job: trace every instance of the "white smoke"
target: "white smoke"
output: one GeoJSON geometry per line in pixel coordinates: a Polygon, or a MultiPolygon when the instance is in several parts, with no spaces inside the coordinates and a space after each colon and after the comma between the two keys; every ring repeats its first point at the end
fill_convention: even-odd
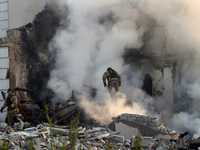
{"type": "MultiPolygon", "coordinates": [[[[179,99],[185,96],[183,95],[184,91],[190,98],[194,99],[190,109],[192,116],[187,111],[175,114],[171,122],[175,127],[180,126],[181,123],[185,123],[189,120],[188,126],[181,129],[188,129],[195,137],[199,136],[199,131],[194,129],[195,125],[199,123],[198,119],[199,115],[199,91],[200,87],[199,68],[199,58],[200,36],[199,32],[200,18],[200,1],[176,0],[150,0],[152,1],[144,0],[94,0],[96,1],[88,0],[81,1],[75,0],[71,0],[68,16],[70,22],[65,23],[69,26],[58,30],[50,45],[50,51],[57,53],[54,69],[51,73],[51,77],[48,83],[48,87],[52,89],[60,99],[69,99],[72,90],[78,91],[84,95],[81,100],[81,104],[89,115],[101,122],[107,122],[109,118],[123,112],[129,112],[145,114],[146,112],[142,106],[146,103],[152,102],[152,99],[147,97],[144,92],[139,89],[142,84],[141,71],[134,72],[137,76],[131,79],[127,78],[126,74],[130,74],[130,65],[125,65],[122,56],[125,48],[139,48],[143,45],[142,38],[144,31],[149,29],[149,20],[143,17],[140,13],[146,15],[154,20],[157,24],[166,26],[168,30],[168,41],[175,50],[179,52],[180,56],[180,60],[177,65],[179,70],[175,73],[181,75],[176,77],[175,85],[175,91],[179,99]],[[108,67],[112,67],[122,75],[122,84],[121,91],[127,95],[122,98],[110,98],[106,96],[106,91],[103,87],[102,76],[105,71],[108,67]],[[89,101],[88,95],[83,85],[91,86],[99,90],[96,98],[93,102],[89,101]],[[122,107],[124,101],[127,97],[137,101],[133,108],[122,107]],[[192,55],[192,60],[187,56],[192,55]],[[108,117],[104,115],[107,111],[108,117]],[[139,21],[141,26],[138,27],[139,21]],[[119,107],[121,111],[118,112],[119,107]],[[134,8],[138,10],[137,12],[134,8]]],[[[172,110],[162,106],[166,103],[162,102],[160,108],[167,112],[172,110]]],[[[180,102],[180,105],[184,105],[188,100],[180,102]]]]}
{"type": "MultiPolygon", "coordinates": [[[[145,114],[146,111],[141,106],[141,104],[134,103],[133,108],[129,108],[124,106],[126,99],[126,94],[120,98],[118,97],[113,98],[106,96],[107,92],[103,85],[102,76],[108,67],[111,67],[116,70],[119,74],[123,75],[126,70],[128,72],[130,65],[125,65],[122,56],[124,53],[125,48],[140,48],[143,43],[141,39],[144,31],[142,27],[138,29],[138,13],[131,5],[130,1],[126,0],[111,0],[107,1],[97,0],[96,1],[88,0],[82,1],[74,0],[70,2],[68,19],[69,17],[70,23],[66,22],[69,26],[58,30],[50,45],[49,46],[52,53],[56,52],[56,60],[54,68],[51,72],[50,79],[48,83],[48,87],[51,88],[60,99],[68,99],[71,95],[71,91],[74,90],[82,94],[80,104],[89,115],[101,123],[107,123],[111,118],[123,113],[130,113],[145,114]],[[85,90],[84,85],[90,86],[98,90],[96,98],[91,101],[87,90],[85,90]]],[[[126,76],[122,76],[122,86],[124,93],[128,93],[134,99],[141,101],[145,99],[145,93],[133,86],[135,85],[133,83],[129,84],[128,90],[126,92],[126,76]]],[[[142,82],[135,83],[138,87],[142,82]]],[[[140,81],[139,77],[135,77],[136,80],[140,81]]]]}
{"type": "Polygon", "coordinates": [[[174,115],[170,123],[171,123],[172,126],[170,126],[176,130],[176,131],[180,133],[184,131],[184,132],[189,131],[189,132],[194,138],[198,138],[200,134],[199,123],[200,125],[200,119],[199,112],[194,111],[193,113],[181,112],[177,114],[174,114],[174,115]]]}
{"type": "MultiPolygon", "coordinates": [[[[200,43],[200,37],[199,33],[200,17],[200,1],[176,0],[167,0],[169,1],[161,0],[153,0],[149,1],[145,0],[137,1],[134,0],[133,2],[139,10],[147,15],[157,22],[158,24],[166,26],[168,30],[168,42],[171,42],[171,45],[168,44],[167,50],[170,51],[170,46],[173,45],[175,50],[179,52],[179,59],[177,65],[176,72],[175,89],[175,93],[178,98],[178,103],[174,109],[185,111],[176,114],[175,113],[171,123],[171,127],[174,128],[179,129],[180,132],[185,132],[184,130],[190,131],[190,134],[197,138],[200,134],[198,127],[196,127],[199,123],[199,96],[200,80],[199,76],[200,60],[199,62],[200,54],[200,49],[199,51],[200,43]]],[[[164,107],[166,108],[162,110],[168,110],[168,107],[164,107]]],[[[146,20],[143,20],[144,25],[146,20]]]]}
{"type": "Polygon", "coordinates": [[[112,121],[111,118],[115,116],[119,115],[123,113],[138,114],[144,115],[147,112],[139,106],[138,103],[134,102],[132,106],[126,106],[126,95],[122,93],[117,93],[117,96],[111,97],[110,94],[106,94],[105,98],[106,102],[104,105],[96,103],[93,100],[92,102],[87,99],[83,96],[80,96],[81,101],[80,104],[81,105],[85,108],[87,108],[85,110],[88,115],[93,117],[95,120],[101,124],[103,124],[108,123],[112,121]]]}

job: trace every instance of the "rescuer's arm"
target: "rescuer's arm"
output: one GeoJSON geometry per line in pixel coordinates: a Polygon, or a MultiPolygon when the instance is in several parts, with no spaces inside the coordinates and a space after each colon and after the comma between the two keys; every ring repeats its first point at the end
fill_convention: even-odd
{"type": "Polygon", "coordinates": [[[3,110],[6,106],[6,101],[1,108],[1,113],[3,113],[3,110]]]}
{"type": "Polygon", "coordinates": [[[107,86],[106,82],[107,74],[108,76],[108,71],[106,71],[103,75],[102,79],[103,81],[104,87],[107,86]]]}

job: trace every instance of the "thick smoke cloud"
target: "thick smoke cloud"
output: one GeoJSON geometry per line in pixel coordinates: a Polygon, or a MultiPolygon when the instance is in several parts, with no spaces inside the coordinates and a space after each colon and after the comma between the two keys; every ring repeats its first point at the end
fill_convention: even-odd
{"type": "MultiPolygon", "coordinates": [[[[130,65],[125,64],[122,57],[125,48],[139,49],[144,44],[142,40],[143,35],[150,27],[150,23],[146,16],[155,22],[156,25],[167,26],[167,32],[168,51],[177,50],[179,54],[175,82],[175,91],[178,101],[176,111],[182,110],[182,112],[175,114],[173,118],[170,122],[170,127],[175,128],[179,127],[180,132],[187,129],[196,137],[200,136],[198,129],[193,128],[198,124],[199,110],[199,90],[200,85],[199,70],[200,38],[199,31],[200,20],[199,1],[177,0],[150,0],[152,1],[144,0],[98,0],[94,1],[90,0],[80,1],[76,0],[72,0],[70,4],[66,23],[68,27],[58,29],[57,33],[49,46],[51,52],[56,52],[56,60],[54,68],[51,73],[51,78],[48,83],[48,87],[52,89],[60,99],[68,99],[71,95],[72,90],[82,93],[80,104],[88,114],[102,123],[107,122],[110,118],[122,113],[134,113],[147,114],[146,106],[153,101],[139,88],[142,86],[142,71],[131,72],[130,65]],[[122,98],[116,97],[111,97],[107,96],[106,91],[103,87],[102,76],[107,67],[112,67],[122,75],[122,98]],[[91,99],[84,85],[91,86],[99,90],[95,99],[91,99]],[[126,98],[136,100],[132,108],[122,107],[126,98]],[[193,101],[183,111],[183,106],[188,105],[188,99],[193,101]],[[188,121],[190,125],[186,126],[180,126],[188,121]],[[133,74],[137,75],[130,79],[128,76],[133,74]],[[108,115],[101,114],[105,111],[108,115]],[[119,107],[122,111],[118,111],[119,107]]],[[[159,106],[166,112],[172,111],[163,106],[159,106]]],[[[62,3],[68,1],[62,0],[62,3]]],[[[163,101],[160,105],[165,104],[163,101]]]]}
{"type": "Polygon", "coordinates": [[[130,67],[129,65],[125,65],[122,56],[124,53],[125,48],[140,48],[143,43],[141,38],[145,29],[141,28],[138,28],[138,13],[131,5],[130,1],[124,0],[125,1],[119,0],[104,1],[100,0],[94,1],[90,0],[82,1],[74,0],[69,4],[68,21],[70,22],[67,28],[59,29],[56,35],[50,45],[50,52],[56,52],[56,60],[54,68],[51,73],[51,78],[48,83],[48,87],[52,89],[60,99],[67,100],[71,95],[71,91],[73,90],[85,96],[80,97],[81,101],[80,104],[89,115],[103,124],[108,122],[111,118],[123,113],[129,112],[143,114],[146,112],[140,104],[134,104],[133,108],[128,108],[124,106],[126,99],[126,95],[114,98],[106,96],[108,91],[103,87],[102,76],[108,67],[114,68],[118,73],[122,74],[122,85],[124,93],[130,93],[129,95],[134,96],[137,101],[145,99],[146,97],[145,93],[137,88],[141,83],[139,77],[132,78],[133,82],[129,85],[126,92],[126,82],[129,82],[123,74],[128,71],[130,67]],[[91,99],[85,85],[90,86],[98,90],[96,98],[91,99]],[[108,114],[102,115],[102,114],[106,108],[108,114]],[[132,91],[128,89],[132,87],[132,91]],[[138,83],[134,82],[138,80],[138,83]],[[139,91],[140,93],[134,91],[139,91]],[[101,117],[101,119],[97,119],[101,117]]]}
{"type": "Polygon", "coordinates": [[[198,138],[200,134],[199,123],[200,125],[200,117],[198,112],[194,111],[194,112],[190,114],[186,112],[181,112],[177,114],[174,114],[174,115],[170,123],[172,124],[171,128],[173,128],[177,131],[176,132],[182,133],[181,132],[183,133],[183,131],[189,131],[191,137],[192,135],[194,138],[198,138]]]}
{"type": "MultiPolygon", "coordinates": [[[[141,114],[141,115],[146,113],[145,109],[141,109],[140,105],[136,102],[133,102],[133,103],[132,107],[128,106],[126,106],[126,95],[122,93],[120,96],[111,97],[110,94],[106,94],[105,101],[106,99],[106,101],[105,105],[99,105],[99,104],[92,101],[92,102],[82,96],[80,98],[81,100],[80,105],[88,109],[85,109],[86,113],[90,116],[91,116],[98,122],[103,125],[103,124],[111,122],[111,117],[115,117],[117,115],[124,113],[141,114]]],[[[120,94],[119,92],[118,94],[120,94]]]]}
{"type": "MultiPolygon", "coordinates": [[[[176,71],[174,72],[176,75],[174,86],[175,93],[177,97],[177,101],[174,109],[176,113],[170,123],[171,128],[175,128],[183,132],[186,130],[189,130],[190,134],[196,137],[200,136],[199,130],[195,127],[199,124],[199,90],[200,85],[199,70],[200,63],[199,59],[200,53],[199,49],[200,45],[200,35],[198,34],[199,30],[200,21],[199,1],[177,0],[175,1],[171,0],[167,1],[161,0],[155,0],[149,1],[144,0],[140,1],[133,1],[133,5],[137,6],[138,10],[146,14],[151,18],[157,22],[157,24],[166,26],[168,30],[168,45],[167,50],[170,51],[173,47],[179,54],[176,71]]],[[[144,25],[149,23],[145,23],[145,20],[143,20],[144,25]]],[[[167,110],[167,108],[164,109],[167,110]]]]}

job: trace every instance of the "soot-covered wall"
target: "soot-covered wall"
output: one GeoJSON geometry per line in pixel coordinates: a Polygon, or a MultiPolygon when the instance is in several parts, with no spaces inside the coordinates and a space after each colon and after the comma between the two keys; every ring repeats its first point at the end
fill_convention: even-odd
{"type": "MultiPolygon", "coordinates": [[[[37,15],[35,17],[34,21],[22,27],[15,29],[9,30],[7,38],[0,39],[1,46],[8,46],[9,48],[10,70],[9,68],[10,88],[19,87],[31,89],[36,91],[40,96],[43,94],[47,97],[46,88],[46,84],[49,78],[50,68],[54,61],[54,57],[48,53],[48,45],[52,38],[56,34],[56,29],[61,27],[61,21],[64,18],[53,10],[57,10],[54,5],[50,4],[46,5],[45,9],[37,15]]],[[[164,64],[168,58],[170,62],[172,62],[171,57],[167,57],[160,54],[160,51],[157,52],[161,55],[156,56],[150,48],[149,50],[148,41],[151,41],[151,36],[149,34],[145,34],[143,38],[144,43],[147,43],[141,49],[132,51],[127,50],[124,56],[126,63],[132,64],[136,64],[145,71],[145,74],[152,71],[153,67],[156,69],[157,64],[161,68],[165,68],[160,64],[164,64]]],[[[157,90],[151,91],[155,86],[157,79],[161,84],[165,84],[159,79],[155,78],[156,82],[152,81],[150,83],[149,94],[154,97],[157,90]]],[[[156,25],[153,23],[151,28],[156,29],[150,31],[153,33],[157,31],[161,31],[158,33],[164,33],[160,36],[165,37],[165,28],[161,27],[154,28],[152,27],[156,25]]],[[[163,47],[166,38],[162,38],[164,39],[158,46],[163,47]]],[[[162,48],[153,48],[159,50],[162,48]]],[[[67,14],[63,15],[67,18],[67,14]]],[[[156,75],[153,75],[152,80],[156,75]]],[[[154,36],[152,37],[161,37],[159,36],[154,36]]],[[[153,41],[157,41],[158,38],[153,41]]],[[[169,90],[173,90],[173,88],[169,90]]],[[[141,87],[143,89],[145,88],[141,87]]]]}
{"type": "Polygon", "coordinates": [[[45,88],[49,77],[50,67],[51,63],[54,59],[48,52],[48,45],[55,33],[60,23],[60,16],[56,15],[57,13],[54,12],[55,9],[49,4],[47,4],[42,12],[38,13],[33,21],[33,22],[19,28],[7,30],[7,37],[0,39],[0,47],[8,46],[9,54],[9,73],[8,73],[10,81],[10,87],[13,88],[18,87],[31,89],[36,91],[39,96],[45,88]]]}

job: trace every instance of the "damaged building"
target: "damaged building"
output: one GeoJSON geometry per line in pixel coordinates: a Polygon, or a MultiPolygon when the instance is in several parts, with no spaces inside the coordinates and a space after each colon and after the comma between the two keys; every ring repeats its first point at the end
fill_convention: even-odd
{"type": "MultiPolygon", "coordinates": [[[[45,45],[46,42],[41,41],[40,46],[41,51],[40,56],[32,57],[32,61],[27,61],[29,56],[34,55],[34,51],[29,53],[27,50],[33,47],[29,42],[35,39],[26,40],[27,38],[28,31],[26,31],[26,27],[20,28],[22,26],[27,23],[27,27],[31,30],[32,23],[31,23],[37,13],[43,9],[47,1],[45,0],[42,1],[40,0],[36,3],[31,1],[22,5],[17,5],[24,2],[20,0],[14,1],[2,0],[0,3],[1,24],[0,29],[1,27],[0,35],[1,39],[0,58],[1,63],[0,70],[0,90],[4,92],[5,96],[7,96],[6,89],[10,88],[21,87],[27,88],[26,86],[27,82],[33,80],[28,78],[29,73],[29,69],[33,68],[31,62],[36,62],[36,57],[41,57],[41,60],[44,62],[43,67],[49,62],[44,55],[47,45],[45,45]],[[21,53],[23,53],[27,51],[28,52],[25,56],[21,53]],[[28,41],[24,43],[22,41],[28,41]]],[[[5,122],[6,110],[5,113],[1,114],[1,123],[5,122]]],[[[0,94],[1,103],[0,105],[2,106],[4,102],[4,98],[0,94]]],[[[34,64],[35,68],[35,71],[37,67],[34,64]]],[[[42,28],[37,30],[43,30],[42,28]]],[[[40,81],[37,80],[38,84],[40,81]]],[[[50,34],[54,34],[49,32],[48,32],[50,34]]],[[[33,43],[37,43],[36,41],[33,43]]],[[[38,47],[37,45],[34,46],[38,47]]],[[[34,89],[30,87],[29,88],[34,89]]],[[[40,36],[42,35],[37,35],[40,36]]],[[[48,38],[50,37],[45,37],[48,38]]]]}
{"type": "MultiPolygon", "coordinates": [[[[7,26],[7,33],[6,37],[1,38],[0,45],[1,43],[1,57],[0,61],[2,61],[1,65],[1,90],[5,92],[8,87],[12,88],[19,87],[35,90],[38,95],[44,99],[47,97],[42,97],[44,92],[50,92],[45,90],[49,76],[51,64],[55,61],[53,55],[48,52],[48,44],[56,32],[56,30],[60,25],[61,18],[54,11],[51,5],[46,5],[43,11],[38,13],[33,21],[21,27],[13,26],[7,26]]],[[[174,103],[174,82],[177,66],[177,55],[176,48],[167,37],[167,27],[157,24],[151,20],[152,23],[149,26],[150,30],[144,35],[143,39],[145,44],[142,48],[137,50],[127,49],[123,56],[128,64],[136,64],[143,70],[144,74],[143,85],[141,89],[147,92],[150,96],[155,97],[164,96],[167,101],[167,105],[173,110],[174,103]],[[144,65],[148,62],[148,66],[144,65]]],[[[5,2],[1,5],[9,4],[11,9],[14,4],[5,2]]],[[[8,12],[8,8],[5,8],[5,12],[2,13],[8,12]]],[[[6,21],[10,21],[8,17],[6,21]]],[[[10,15],[16,12],[11,12],[10,15]]],[[[0,101],[3,101],[2,96],[0,101]]],[[[15,23],[9,22],[13,25],[15,23]]],[[[4,117],[0,120],[3,121],[4,117]]]]}
{"type": "MultiPolygon", "coordinates": [[[[4,137],[9,141],[9,146],[12,147],[28,148],[26,137],[34,136],[35,140],[35,146],[44,149],[50,144],[50,135],[55,133],[50,133],[50,129],[48,125],[46,117],[41,118],[37,116],[45,116],[44,103],[51,105],[50,100],[55,94],[52,90],[47,88],[47,83],[50,77],[50,72],[55,61],[56,54],[49,53],[49,44],[57,32],[57,28],[67,28],[70,20],[59,13],[55,12],[58,7],[55,3],[47,3],[49,0],[37,1],[37,4],[27,3],[27,6],[21,7],[17,9],[12,9],[16,4],[21,2],[20,0],[13,2],[6,0],[0,0],[1,25],[0,38],[0,89],[7,97],[7,88],[15,89],[17,95],[20,101],[20,106],[21,112],[25,119],[28,117],[27,121],[21,128],[20,124],[15,124],[15,130],[23,130],[25,132],[13,133],[10,137],[0,133],[4,137]],[[44,111],[35,111],[33,115],[29,113],[31,107],[44,111]],[[21,12],[23,14],[19,22],[15,16],[20,16],[21,12]],[[30,18],[25,18],[27,11],[31,14],[30,18]],[[30,115],[34,116],[30,119],[30,115]]],[[[181,64],[180,60],[180,53],[178,53],[179,46],[173,43],[173,39],[168,37],[168,27],[161,24],[149,17],[140,15],[149,21],[148,29],[141,38],[144,44],[139,49],[129,48],[125,48],[122,58],[124,59],[125,64],[128,64],[134,68],[141,70],[143,76],[141,90],[158,101],[158,105],[164,99],[165,105],[171,114],[188,106],[181,106],[177,107],[179,100],[175,92],[175,82],[179,82],[181,64]]],[[[151,149],[188,148],[192,142],[197,142],[179,136],[175,131],[170,131],[164,127],[161,123],[159,123],[157,118],[135,114],[125,113],[117,116],[113,116],[113,120],[110,124],[103,127],[97,127],[87,131],[85,127],[79,126],[80,138],[85,137],[89,134],[89,139],[86,143],[85,149],[90,145],[104,149],[107,147],[106,142],[111,141],[113,148],[132,148],[134,137],[140,131],[143,137],[142,147],[151,149]]],[[[69,132],[69,126],[66,126],[69,122],[69,116],[74,113],[78,112],[77,108],[75,104],[78,99],[78,91],[70,91],[73,95],[65,99],[64,103],[55,104],[56,108],[52,109],[53,113],[49,110],[52,115],[53,121],[61,121],[65,126],[53,126],[57,134],[65,133],[62,140],[66,142],[66,136],[69,132]]],[[[112,13],[103,18],[99,19],[99,24],[115,23],[112,13]]],[[[90,97],[95,97],[98,91],[91,86],[83,85],[89,90],[90,97]]],[[[5,117],[7,112],[6,111],[0,115],[1,125],[4,125],[5,117]]],[[[96,122],[86,115],[80,119],[88,119],[87,121],[95,125],[96,122]]],[[[1,107],[4,102],[4,98],[0,94],[1,107]]],[[[137,22],[138,30],[143,22],[137,22]]],[[[64,145],[69,148],[69,140],[64,145]]],[[[67,7],[64,13],[70,13],[67,7]]],[[[58,139],[54,138],[54,142],[58,143],[58,139]]],[[[78,140],[77,145],[80,146],[80,140],[78,140]]],[[[198,140],[195,147],[198,147],[198,140]]]]}

